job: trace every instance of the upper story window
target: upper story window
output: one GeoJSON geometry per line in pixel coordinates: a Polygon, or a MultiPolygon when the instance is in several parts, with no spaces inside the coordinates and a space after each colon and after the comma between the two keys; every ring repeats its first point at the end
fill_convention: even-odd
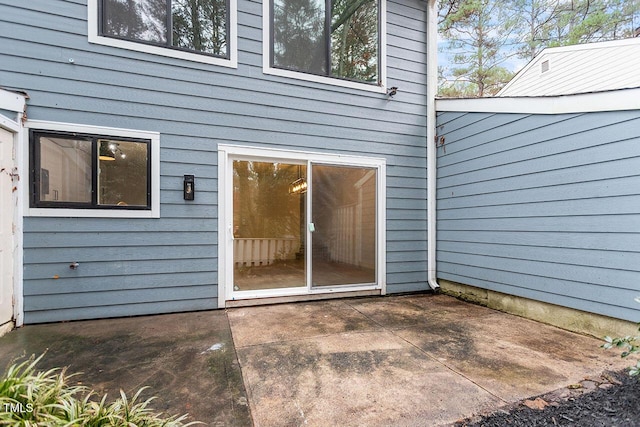
{"type": "Polygon", "coordinates": [[[89,41],[100,44],[200,62],[233,67],[237,66],[236,37],[237,9],[236,0],[88,0],[89,41]]]}
{"type": "Polygon", "coordinates": [[[221,57],[228,58],[228,29],[229,25],[227,0],[101,0],[101,34],[105,36],[197,52],[221,57]]]}
{"type": "Polygon", "coordinates": [[[290,71],[302,74],[352,82],[380,87],[384,85],[384,0],[270,0],[269,17],[269,71],[279,74],[277,70],[290,71]]]}
{"type": "Polygon", "coordinates": [[[272,23],[273,29],[272,52],[272,66],[297,71],[378,84],[379,80],[379,19],[378,4],[376,0],[272,0],[272,23]]]}

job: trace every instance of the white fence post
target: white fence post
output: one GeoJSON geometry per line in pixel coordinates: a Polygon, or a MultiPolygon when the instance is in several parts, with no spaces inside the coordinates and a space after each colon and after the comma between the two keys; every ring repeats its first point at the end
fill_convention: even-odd
{"type": "Polygon", "coordinates": [[[252,266],[269,265],[273,263],[277,260],[290,260],[295,259],[300,243],[299,239],[295,238],[234,238],[234,264],[237,266],[252,266]]]}

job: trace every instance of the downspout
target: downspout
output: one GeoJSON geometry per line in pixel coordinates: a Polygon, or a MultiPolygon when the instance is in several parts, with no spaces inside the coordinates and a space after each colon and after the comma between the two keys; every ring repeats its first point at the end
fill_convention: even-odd
{"type": "Polygon", "coordinates": [[[435,141],[436,119],[435,100],[437,92],[437,74],[438,70],[437,57],[437,39],[438,35],[437,24],[437,17],[438,11],[437,0],[428,0],[427,21],[427,48],[426,52],[427,72],[427,98],[426,102],[427,112],[426,122],[427,128],[427,228],[427,278],[429,287],[434,290],[439,289],[436,271],[436,174],[436,157],[437,153],[435,141]]]}

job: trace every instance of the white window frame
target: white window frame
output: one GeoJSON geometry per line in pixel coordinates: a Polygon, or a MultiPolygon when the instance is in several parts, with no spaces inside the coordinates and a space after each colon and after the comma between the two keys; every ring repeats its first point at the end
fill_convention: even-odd
{"type": "Polygon", "coordinates": [[[363,83],[331,77],[317,75],[296,71],[277,68],[271,66],[271,13],[270,2],[273,0],[263,0],[263,70],[264,74],[277,76],[347,88],[356,89],[379,93],[387,93],[387,32],[386,17],[387,13],[386,0],[380,0],[380,31],[379,48],[380,56],[379,61],[380,85],[363,83]]]}
{"type": "MultiPolygon", "coordinates": [[[[29,217],[82,217],[105,218],[160,218],[160,133],[156,132],[115,128],[36,120],[27,120],[25,124],[22,144],[23,150],[21,170],[29,171],[29,151],[30,147],[29,140],[29,130],[54,131],[103,135],[111,137],[121,137],[151,140],[151,210],[143,210],[92,209],[56,208],[38,208],[30,206],[30,185],[23,185],[24,193],[22,198],[24,216],[29,217]]],[[[32,177],[24,177],[30,180],[32,177]]]]}
{"type": "Polygon", "coordinates": [[[91,43],[123,49],[146,53],[196,62],[233,68],[237,68],[238,63],[237,42],[237,0],[229,0],[229,59],[215,57],[207,55],[145,44],[137,42],[112,38],[99,35],[98,0],[88,0],[88,41],[91,43]]]}
{"type": "MultiPolygon", "coordinates": [[[[288,150],[219,144],[218,149],[218,266],[218,308],[226,308],[226,302],[236,299],[253,299],[295,296],[301,297],[322,294],[334,294],[373,291],[386,295],[386,159],[382,158],[288,150]],[[233,196],[229,179],[232,174],[233,160],[240,157],[244,160],[265,161],[288,161],[301,164],[323,164],[339,166],[356,166],[375,168],[377,172],[377,191],[376,198],[377,214],[376,230],[377,228],[376,255],[377,271],[375,284],[329,286],[321,288],[306,287],[276,289],[265,291],[234,291],[232,282],[233,274],[233,250],[225,250],[233,246],[233,196]]],[[[310,222],[312,213],[308,210],[306,222],[310,222]]]]}

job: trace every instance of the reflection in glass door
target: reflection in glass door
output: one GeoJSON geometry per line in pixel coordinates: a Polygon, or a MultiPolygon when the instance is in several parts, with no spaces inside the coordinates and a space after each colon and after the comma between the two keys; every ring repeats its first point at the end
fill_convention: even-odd
{"type": "Polygon", "coordinates": [[[312,169],[312,236],[311,263],[312,287],[318,287],[376,283],[376,168],[319,165],[313,164],[312,169]]]}
{"type": "Polygon", "coordinates": [[[234,291],[253,291],[266,289],[307,287],[305,254],[306,238],[306,212],[307,170],[306,164],[294,164],[233,160],[233,243],[234,291]]]}

